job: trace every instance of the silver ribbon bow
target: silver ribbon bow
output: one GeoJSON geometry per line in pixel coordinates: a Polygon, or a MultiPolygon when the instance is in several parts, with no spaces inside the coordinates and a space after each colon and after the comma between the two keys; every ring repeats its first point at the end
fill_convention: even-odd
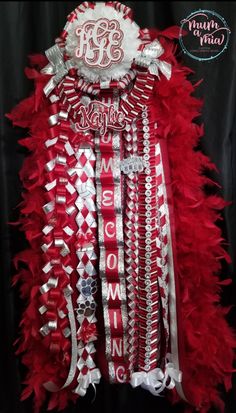
{"type": "Polygon", "coordinates": [[[165,370],[165,374],[159,367],[147,373],[145,372],[139,372],[133,373],[131,378],[131,382],[132,387],[136,387],[140,385],[144,388],[148,390],[154,395],[159,395],[165,388],[170,389],[175,388],[175,382],[182,382],[182,372],[176,369],[175,368],[173,362],[167,362],[165,370]],[[166,384],[168,379],[170,380],[169,384],[166,384]]]}
{"type": "Polygon", "coordinates": [[[61,50],[58,45],[54,45],[45,52],[46,56],[49,60],[49,64],[42,69],[40,73],[49,74],[54,74],[54,75],[46,85],[44,88],[44,92],[47,97],[49,96],[49,95],[56,86],[63,78],[66,74],[67,75],[69,70],[74,67],[74,63],[71,58],[69,61],[68,59],[65,63],[63,56],[63,54],[61,50]]]}
{"type": "Polygon", "coordinates": [[[171,74],[172,70],[171,64],[168,63],[159,59],[159,58],[164,52],[164,50],[159,41],[156,39],[151,43],[146,46],[140,54],[135,60],[135,63],[141,66],[146,67],[147,67],[150,73],[150,74],[155,75],[159,78],[159,71],[163,73],[163,74],[168,80],[171,78],[171,74]]]}

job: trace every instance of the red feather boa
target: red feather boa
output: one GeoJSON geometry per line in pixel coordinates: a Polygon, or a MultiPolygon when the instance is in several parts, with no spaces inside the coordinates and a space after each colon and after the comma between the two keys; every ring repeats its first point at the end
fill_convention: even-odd
{"type": "MultiPolygon", "coordinates": [[[[220,305],[220,284],[218,275],[221,267],[220,259],[229,259],[222,245],[223,240],[220,230],[215,223],[220,217],[224,202],[220,197],[213,195],[207,196],[202,188],[210,182],[203,174],[204,170],[214,168],[208,157],[196,150],[204,129],[193,122],[199,116],[202,103],[192,96],[195,87],[186,79],[191,70],[180,65],[174,57],[174,45],[170,39],[176,37],[176,28],[162,32],[160,40],[165,50],[163,60],[170,62],[173,68],[173,74],[169,81],[163,76],[156,83],[156,116],[159,127],[159,137],[167,140],[174,203],[173,210],[178,268],[177,275],[179,286],[178,304],[180,336],[180,366],[183,373],[183,389],[190,403],[204,413],[214,404],[222,410],[224,406],[216,385],[223,383],[228,391],[231,383],[233,352],[236,342],[235,338],[225,319],[226,309],[220,305]]],[[[20,144],[28,148],[31,153],[25,160],[20,176],[25,190],[22,196],[20,224],[30,245],[29,249],[20,253],[14,260],[18,271],[14,281],[21,280],[21,295],[28,303],[23,315],[21,324],[22,334],[17,353],[23,353],[22,361],[27,366],[28,374],[25,381],[26,387],[22,394],[22,401],[34,392],[35,412],[37,413],[46,399],[46,391],[41,385],[52,377],[60,377],[67,360],[59,360],[55,354],[55,364],[50,352],[43,350],[48,338],[39,337],[38,332],[40,327],[38,314],[39,300],[40,272],[43,264],[40,252],[41,234],[44,218],[42,207],[47,201],[43,188],[44,178],[44,166],[47,160],[44,144],[48,130],[49,103],[42,93],[49,76],[41,74],[36,68],[28,68],[25,73],[29,79],[34,79],[35,89],[33,95],[21,102],[8,116],[15,125],[30,129],[30,137],[20,140],[20,144]],[[20,269],[19,261],[25,263],[29,269],[20,269]]],[[[59,411],[78,396],[64,388],[59,392],[50,394],[48,409],[57,408],[59,411]]],[[[31,57],[31,63],[39,69],[48,63],[42,55],[31,57]]],[[[171,396],[173,402],[179,401],[179,396],[172,391],[171,396]]],[[[153,31],[152,36],[156,38],[157,32],[153,31]]],[[[186,407],[190,412],[193,407],[186,407]]]]}

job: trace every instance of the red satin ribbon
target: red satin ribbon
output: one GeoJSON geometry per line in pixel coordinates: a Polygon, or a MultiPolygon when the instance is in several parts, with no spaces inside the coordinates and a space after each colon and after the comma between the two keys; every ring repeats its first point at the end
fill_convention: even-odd
{"type": "Polygon", "coordinates": [[[99,147],[99,160],[100,170],[97,169],[97,179],[101,186],[101,199],[99,199],[100,209],[100,213],[99,222],[100,226],[99,231],[99,238],[103,239],[102,245],[103,251],[101,258],[103,260],[104,272],[102,286],[106,336],[106,354],[108,358],[108,370],[111,382],[123,382],[128,380],[128,367],[126,361],[125,352],[126,346],[125,339],[124,310],[122,303],[122,289],[120,276],[123,269],[123,237],[122,228],[117,228],[117,218],[121,212],[121,191],[120,172],[116,171],[117,165],[116,160],[118,155],[113,151],[113,139],[110,133],[100,138],[99,147]],[[118,235],[120,229],[122,236],[118,235]]]}

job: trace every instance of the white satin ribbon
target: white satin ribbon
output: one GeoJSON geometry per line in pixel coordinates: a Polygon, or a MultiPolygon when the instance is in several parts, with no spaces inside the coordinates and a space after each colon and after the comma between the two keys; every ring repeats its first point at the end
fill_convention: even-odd
{"type": "Polygon", "coordinates": [[[159,41],[156,39],[151,43],[146,46],[140,54],[135,60],[135,63],[141,66],[147,67],[150,73],[159,77],[159,71],[162,72],[165,77],[169,80],[171,77],[172,68],[170,64],[164,61],[158,59],[164,52],[164,50],[159,41]]]}
{"type": "Polygon", "coordinates": [[[101,376],[100,370],[97,368],[90,371],[84,376],[79,377],[78,379],[79,383],[76,389],[75,388],[75,393],[81,396],[85,396],[87,389],[88,388],[90,384],[95,385],[95,384],[99,384],[101,376]]]}
{"type": "Polygon", "coordinates": [[[165,374],[159,367],[149,372],[136,372],[132,374],[130,384],[131,382],[132,387],[136,387],[141,385],[141,387],[146,389],[150,391],[154,395],[159,395],[165,388],[169,389],[173,389],[175,386],[175,382],[182,382],[182,372],[176,369],[175,368],[173,362],[167,362],[165,369],[165,374]],[[167,384],[168,379],[169,383],[167,384]]]}
{"type": "Polygon", "coordinates": [[[63,78],[66,74],[67,75],[69,70],[74,67],[74,64],[72,60],[68,60],[64,62],[63,54],[61,50],[58,45],[54,45],[45,52],[46,55],[49,61],[49,64],[42,69],[41,72],[47,74],[54,74],[54,75],[46,85],[44,88],[44,92],[47,97],[49,96],[49,95],[56,86],[63,78]]]}

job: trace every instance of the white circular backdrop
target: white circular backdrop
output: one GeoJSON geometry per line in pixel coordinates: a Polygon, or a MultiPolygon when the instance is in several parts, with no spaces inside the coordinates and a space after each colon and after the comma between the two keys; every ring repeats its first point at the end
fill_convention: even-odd
{"type": "Polygon", "coordinates": [[[77,18],[69,27],[65,46],[66,52],[70,58],[74,61],[75,67],[79,70],[78,74],[83,76],[87,80],[91,82],[108,81],[113,79],[117,80],[124,76],[129,70],[133,61],[138,55],[138,51],[141,41],[139,38],[139,27],[136,23],[131,21],[129,18],[125,19],[123,13],[116,11],[112,6],[107,6],[103,3],[97,3],[93,9],[91,8],[86,9],[84,13],[77,12],[77,18]],[[121,61],[111,63],[109,67],[104,68],[97,66],[92,67],[86,63],[85,59],[76,57],[76,53],[79,43],[79,39],[76,30],[81,27],[89,21],[95,22],[100,19],[113,20],[118,21],[119,28],[123,33],[123,37],[120,41],[119,49],[120,47],[124,53],[121,61]]]}

